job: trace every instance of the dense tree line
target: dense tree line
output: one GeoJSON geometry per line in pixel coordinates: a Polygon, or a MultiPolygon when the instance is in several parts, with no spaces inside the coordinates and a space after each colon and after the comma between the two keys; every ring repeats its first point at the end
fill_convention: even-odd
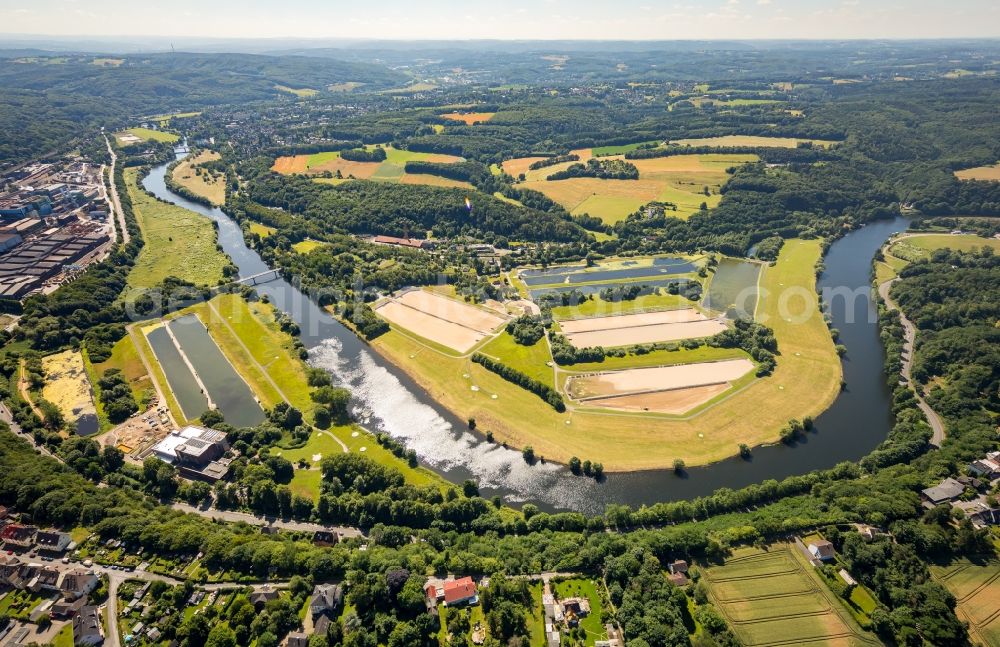
{"type": "Polygon", "coordinates": [[[600,179],[635,180],[639,179],[639,172],[635,165],[625,161],[616,159],[606,160],[592,158],[585,164],[574,163],[565,169],[547,176],[547,180],[559,180],[582,177],[588,177],[600,179]]]}
{"type": "Polygon", "coordinates": [[[473,353],[472,361],[482,366],[488,370],[521,387],[537,395],[544,400],[558,412],[565,411],[565,404],[561,395],[556,390],[529,376],[481,353],[473,353]]]}
{"type": "Polygon", "coordinates": [[[558,155],[549,157],[533,162],[528,166],[529,170],[536,170],[550,166],[552,166],[566,162],[574,162],[579,161],[580,157],[578,154],[568,154],[564,155],[558,155]]]}
{"type": "Polygon", "coordinates": [[[379,146],[368,150],[362,148],[354,149],[345,149],[340,152],[340,157],[345,160],[357,162],[382,162],[386,160],[387,156],[385,149],[379,146]]]}

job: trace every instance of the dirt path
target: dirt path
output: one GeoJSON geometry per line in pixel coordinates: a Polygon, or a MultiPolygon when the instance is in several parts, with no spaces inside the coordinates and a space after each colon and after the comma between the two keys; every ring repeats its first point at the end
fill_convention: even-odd
{"type": "Polygon", "coordinates": [[[29,405],[32,410],[39,419],[44,421],[45,417],[41,411],[34,402],[31,396],[28,382],[25,377],[25,364],[23,359],[19,362],[18,377],[18,390],[20,395],[29,405]]]}
{"type": "Polygon", "coordinates": [[[104,134],[106,145],[111,158],[109,190],[115,216],[118,222],[123,239],[123,243],[127,246],[130,242],[130,235],[126,224],[115,181],[115,176],[117,156],[106,134],[104,134]]]}
{"type": "Polygon", "coordinates": [[[918,387],[913,382],[911,377],[914,343],[916,332],[915,327],[895,302],[891,299],[889,294],[892,284],[900,279],[896,278],[882,283],[878,287],[878,293],[890,311],[898,311],[904,330],[904,338],[901,373],[903,380],[914,392],[920,409],[925,415],[933,431],[930,444],[939,448],[945,439],[945,427],[940,417],[925,401],[918,387]]]}
{"type": "Polygon", "coordinates": [[[350,451],[347,445],[336,436],[332,433],[326,430],[322,430],[314,428],[320,433],[328,436],[331,438],[341,446],[343,453],[349,453],[350,451]]]}

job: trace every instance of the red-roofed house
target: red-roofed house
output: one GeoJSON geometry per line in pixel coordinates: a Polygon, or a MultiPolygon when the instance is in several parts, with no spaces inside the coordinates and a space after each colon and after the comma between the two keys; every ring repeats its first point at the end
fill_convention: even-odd
{"type": "Polygon", "coordinates": [[[0,531],[0,537],[6,546],[14,546],[22,548],[30,547],[33,543],[37,528],[32,526],[23,526],[19,524],[9,524],[0,531]]]}
{"type": "Polygon", "coordinates": [[[471,577],[465,577],[460,579],[451,581],[445,581],[443,588],[444,602],[446,606],[453,606],[461,604],[471,604],[477,602],[477,589],[475,584],[471,577]]]}

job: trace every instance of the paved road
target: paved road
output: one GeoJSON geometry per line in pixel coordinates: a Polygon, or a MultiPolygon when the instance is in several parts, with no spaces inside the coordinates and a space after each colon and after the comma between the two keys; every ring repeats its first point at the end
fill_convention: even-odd
{"type": "Polygon", "coordinates": [[[915,335],[916,335],[915,327],[895,302],[891,299],[889,294],[892,284],[900,279],[896,278],[882,283],[878,287],[879,294],[890,311],[898,311],[904,330],[904,338],[901,373],[903,380],[914,392],[919,406],[931,426],[933,431],[930,444],[939,448],[945,439],[945,427],[940,417],[925,401],[917,385],[912,382],[911,373],[915,335]]]}
{"type": "Polygon", "coordinates": [[[345,537],[364,537],[363,532],[359,529],[351,527],[329,526],[306,522],[301,522],[270,517],[259,516],[248,513],[235,511],[227,511],[210,508],[205,509],[188,505],[184,503],[173,503],[172,508],[188,513],[195,514],[216,520],[221,520],[229,522],[245,522],[252,525],[261,526],[270,526],[284,530],[305,532],[326,531],[331,531],[345,537]]]}
{"type": "Polygon", "coordinates": [[[117,160],[117,156],[106,134],[104,136],[107,148],[111,158],[110,173],[110,194],[114,212],[122,235],[124,244],[129,244],[130,240],[130,235],[127,227],[117,189],[117,186],[114,180],[117,160]]]}

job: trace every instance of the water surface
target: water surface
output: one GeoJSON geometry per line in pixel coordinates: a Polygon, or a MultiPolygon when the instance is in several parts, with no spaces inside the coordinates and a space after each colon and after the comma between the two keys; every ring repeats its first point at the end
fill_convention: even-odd
{"type": "MultiPolygon", "coordinates": [[[[456,483],[470,477],[478,481],[484,496],[501,495],[510,503],[532,502],[547,510],[570,509],[600,513],[609,502],[639,505],[706,495],[721,487],[738,488],[770,478],[778,479],[834,465],[843,460],[859,460],[887,436],[891,420],[888,393],[881,371],[883,350],[872,313],[874,305],[867,293],[871,258],[889,234],[905,229],[905,218],[879,222],[847,235],[831,246],[819,285],[861,289],[862,298],[855,303],[834,303],[830,313],[848,351],[844,366],[847,389],[816,422],[816,431],[795,447],[779,445],[754,449],[753,460],[730,459],[707,467],[690,469],[684,478],[675,476],[671,469],[610,475],[604,483],[572,475],[565,467],[549,464],[526,465],[518,451],[504,449],[467,430],[466,422],[446,411],[409,377],[375,353],[292,284],[281,279],[256,288],[299,324],[313,364],[327,369],[337,382],[350,388],[354,395],[353,409],[366,428],[387,433],[415,450],[423,464],[456,483]]],[[[208,208],[168,192],[163,180],[166,164],[153,169],[143,185],[155,195],[212,218],[219,224],[219,242],[245,277],[268,269],[258,254],[246,246],[239,226],[220,210],[208,208]]]]}

